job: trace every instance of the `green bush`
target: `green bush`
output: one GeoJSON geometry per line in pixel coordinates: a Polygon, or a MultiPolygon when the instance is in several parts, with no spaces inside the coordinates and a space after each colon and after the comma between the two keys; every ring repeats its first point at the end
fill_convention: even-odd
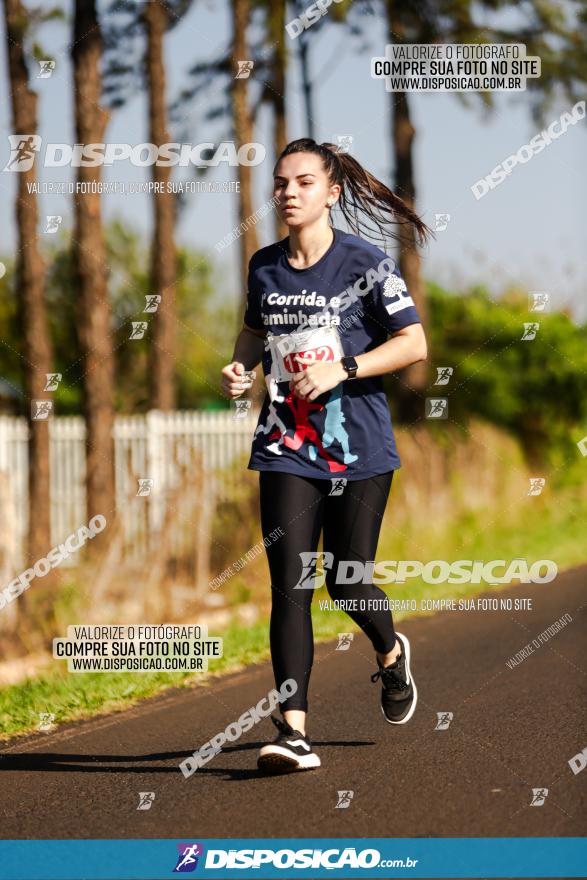
{"type": "Polygon", "coordinates": [[[575,444],[587,433],[587,363],[586,326],[577,326],[566,313],[529,312],[527,294],[519,293],[497,300],[491,299],[484,288],[478,287],[464,295],[454,296],[434,284],[428,284],[430,359],[432,366],[453,366],[454,373],[448,386],[437,386],[435,390],[449,398],[449,417],[460,423],[476,414],[515,433],[522,443],[529,462],[562,469],[583,460],[575,444]],[[521,341],[525,322],[540,323],[535,340],[521,341]]]}

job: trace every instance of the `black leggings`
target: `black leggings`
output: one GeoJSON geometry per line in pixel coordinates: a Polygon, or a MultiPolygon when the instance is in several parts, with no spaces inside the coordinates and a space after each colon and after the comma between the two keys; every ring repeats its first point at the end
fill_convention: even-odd
{"type": "MultiPolygon", "coordinates": [[[[293,677],[298,686],[296,693],[281,703],[281,710],[296,709],[307,711],[307,694],[314,653],[311,607],[314,589],[294,589],[304,570],[300,553],[317,551],[320,533],[323,528],[323,552],[333,554],[333,568],[325,568],[327,590],[332,599],[386,599],[386,594],[371,583],[335,584],[338,560],[374,561],[381,524],[393,478],[393,471],[360,480],[348,481],[341,495],[329,495],[333,485],[329,479],[309,478],[280,472],[260,471],[260,500],[262,531],[267,543],[266,549],[271,577],[272,603],[270,626],[270,645],[275,682],[278,689],[285,680],[293,677]],[[285,533],[270,538],[270,533],[279,528],[285,533]]],[[[387,653],[394,647],[396,640],[391,611],[366,602],[366,611],[347,610],[348,615],[362,628],[376,652],[387,653]]]]}

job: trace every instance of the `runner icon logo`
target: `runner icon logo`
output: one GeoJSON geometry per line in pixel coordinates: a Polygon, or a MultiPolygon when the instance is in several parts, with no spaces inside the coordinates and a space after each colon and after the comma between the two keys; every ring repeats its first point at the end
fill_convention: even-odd
{"type": "Polygon", "coordinates": [[[302,564],[302,570],[299,580],[293,589],[317,589],[324,585],[326,577],[325,570],[333,568],[334,557],[332,552],[325,552],[303,551],[299,553],[302,564]],[[321,570],[316,567],[320,557],[323,557],[323,567],[321,570]]]}
{"type": "Polygon", "coordinates": [[[203,848],[201,844],[197,843],[188,844],[186,843],[176,844],[179,852],[177,863],[172,872],[193,872],[197,866],[200,857],[203,856],[203,848]]]}

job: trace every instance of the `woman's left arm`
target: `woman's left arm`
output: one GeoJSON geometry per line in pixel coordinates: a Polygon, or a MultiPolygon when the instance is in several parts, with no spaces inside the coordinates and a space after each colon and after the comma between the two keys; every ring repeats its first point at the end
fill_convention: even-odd
{"type": "MultiPolygon", "coordinates": [[[[414,323],[397,331],[384,343],[369,351],[356,356],[357,368],[356,378],[364,378],[381,375],[398,370],[427,358],[427,345],[422,323],[414,323]]],[[[348,377],[341,362],[328,362],[320,361],[308,365],[306,369],[293,375],[290,384],[295,396],[304,399],[313,400],[321,394],[333,388],[348,377]]]]}

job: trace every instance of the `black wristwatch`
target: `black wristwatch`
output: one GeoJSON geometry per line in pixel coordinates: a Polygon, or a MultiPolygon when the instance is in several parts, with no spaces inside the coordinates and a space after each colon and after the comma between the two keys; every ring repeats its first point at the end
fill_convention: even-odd
{"type": "Polygon", "coordinates": [[[355,379],[357,373],[358,365],[354,357],[350,356],[345,356],[341,358],[341,363],[344,369],[347,373],[347,379],[355,379]]]}

